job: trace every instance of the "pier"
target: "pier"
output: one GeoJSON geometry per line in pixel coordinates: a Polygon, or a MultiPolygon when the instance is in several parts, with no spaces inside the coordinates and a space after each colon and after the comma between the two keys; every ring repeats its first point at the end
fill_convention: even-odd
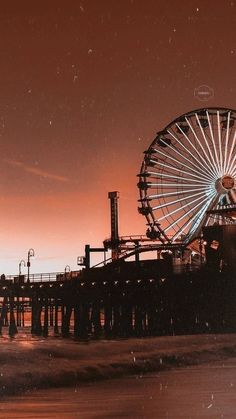
{"type": "Polygon", "coordinates": [[[80,339],[118,337],[175,335],[182,334],[236,332],[236,286],[234,273],[230,270],[222,272],[214,270],[206,265],[200,268],[175,273],[165,260],[153,260],[152,261],[132,262],[119,261],[115,264],[109,264],[99,268],[93,268],[71,273],[31,275],[29,283],[23,276],[2,278],[0,284],[0,333],[7,333],[11,336],[15,335],[19,327],[30,327],[32,335],[47,337],[50,334],[65,337],[72,337],[80,339]]]}
{"type": "Polygon", "coordinates": [[[144,152],[144,157],[138,177],[139,201],[138,212],[146,218],[148,228],[145,235],[120,236],[119,231],[118,191],[109,192],[111,236],[103,242],[103,247],[95,248],[86,243],[84,255],[78,257],[77,264],[84,267],[81,271],[71,271],[67,264],[63,273],[30,275],[30,258],[34,256],[34,249],[29,249],[27,263],[22,259],[19,265],[19,275],[10,277],[0,276],[0,334],[7,327],[10,336],[15,336],[19,327],[30,327],[32,334],[46,337],[52,333],[66,338],[72,336],[79,339],[106,337],[154,336],[203,333],[236,332],[236,207],[235,150],[236,138],[235,129],[236,111],[224,108],[204,108],[191,111],[177,118],[156,134],[151,144],[144,152]],[[104,262],[91,268],[91,257],[92,252],[104,253],[104,262]],[[141,253],[151,251],[156,252],[156,259],[141,260],[141,253]],[[21,275],[21,263],[27,268],[27,276],[21,275]],[[106,253],[109,249],[111,258],[106,260],[106,253]],[[224,154],[223,138],[227,138],[224,154]],[[132,256],[135,261],[127,261],[132,256]],[[211,150],[213,143],[214,155],[211,150]]]}

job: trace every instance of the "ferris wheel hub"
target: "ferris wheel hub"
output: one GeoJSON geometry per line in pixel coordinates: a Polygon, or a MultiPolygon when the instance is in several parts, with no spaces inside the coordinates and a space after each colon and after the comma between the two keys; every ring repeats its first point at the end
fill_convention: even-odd
{"type": "Polygon", "coordinates": [[[235,184],[235,180],[232,176],[228,175],[224,175],[216,181],[216,184],[215,184],[217,192],[221,194],[225,194],[234,189],[236,185],[235,184]]]}

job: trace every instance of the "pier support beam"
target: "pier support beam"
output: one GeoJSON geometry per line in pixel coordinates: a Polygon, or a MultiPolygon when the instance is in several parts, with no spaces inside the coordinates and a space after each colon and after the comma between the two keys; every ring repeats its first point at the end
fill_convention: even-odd
{"type": "Polygon", "coordinates": [[[38,297],[36,296],[35,295],[32,299],[31,304],[32,313],[31,318],[31,333],[34,335],[41,335],[42,333],[41,315],[42,309],[42,303],[38,297]]]}
{"type": "Polygon", "coordinates": [[[15,320],[14,311],[14,297],[12,296],[9,297],[10,312],[10,316],[9,331],[9,336],[13,337],[14,335],[18,333],[15,320]]]}
{"type": "Polygon", "coordinates": [[[7,315],[7,299],[9,298],[5,297],[4,297],[2,306],[1,310],[0,321],[0,334],[2,334],[2,327],[4,326],[6,317],[7,315]]]}
{"type": "Polygon", "coordinates": [[[45,298],[44,303],[44,318],[43,335],[44,337],[48,337],[48,300],[49,299],[45,298]]]}
{"type": "Polygon", "coordinates": [[[58,321],[58,301],[59,300],[55,299],[55,309],[54,324],[54,334],[57,335],[59,334],[58,321]]]}
{"type": "Polygon", "coordinates": [[[69,337],[70,333],[70,322],[72,311],[72,306],[69,304],[67,304],[63,306],[62,315],[62,322],[61,329],[63,338],[64,337],[69,337]]]}

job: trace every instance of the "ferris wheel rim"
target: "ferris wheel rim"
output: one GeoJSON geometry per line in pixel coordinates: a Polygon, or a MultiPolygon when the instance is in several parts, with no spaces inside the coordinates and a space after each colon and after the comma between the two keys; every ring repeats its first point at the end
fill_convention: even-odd
{"type": "MultiPolygon", "coordinates": [[[[151,156],[155,153],[168,161],[175,162],[183,166],[183,160],[185,164],[182,172],[187,175],[181,177],[182,181],[187,179],[189,184],[179,183],[171,184],[168,179],[177,177],[173,174],[180,171],[180,167],[174,167],[165,163],[151,160],[156,171],[147,170],[148,164],[143,160],[139,177],[145,179],[145,176],[156,177],[166,177],[168,182],[164,183],[162,178],[160,184],[156,183],[146,183],[147,189],[154,186],[162,188],[170,188],[176,185],[183,187],[175,192],[167,192],[154,195],[148,195],[139,187],[140,198],[139,202],[142,202],[143,213],[146,217],[149,226],[154,227],[158,230],[158,240],[162,234],[162,240],[173,242],[180,233],[172,234],[170,239],[163,233],[167,233],[176,224],[184,219],[194,210],[201,207],[201,209],[186,221],[185,230],[190,225],[192,220],[196,223],[195,216],[203,217],[201,210],[203,208],[207,211],[212,208],[211,204],[215,200],[219,199],[221,188],[223,192],[220,195],[225,196],[236,188],[236,182],[235,178],[236,174],[236,156],[232,157],[236,144],[236,131],[234,131],[233,139],[229,139],[233,132],[231,122],[236,119],[236,110],[225,107],[205,107],[192,110],[181,115],[170,122],[163,130],[158,132],[157,135],[150,145],[147,152],[151,156]],[[163,213],[162,217],[157,217],[152,213],[158,209],[163,209],[168,206],[172,205],[178,201],[164,202],[158,206],[151,207],[149,200],[155,199],[160,199],[166,197],[182,195],[193,192],[191,189],[191,183],[194,187],[194,194],[189,197],[194,199],[185,203],[182,208],[188,208],[191,204],[196,204],[193,208],[188,210],[173,223],[166,227],[163,232],[159,222],[167,218],[170,220],[172,216],[181,210],[177,208],[169,212],[163,213]],[[191,158],[190,167],[188,164],[188,154],[182,155],[181,160],[176,159],[169,153],[170,149],[180,156],[181,152],[172,145],[170,139],[163,136],[166,135],[170,136],[185,149],[185,153],[191,153],[191,158]],[[195,137],[195,145],[184,132],[179,124],[184,121],[188,126],[188,128],[195,137]],[[191,147],[191,151],[181,142],[177,135],[172,132],[173,127],[177,128],[182,136],[188,142],[191,147]],[[229,156],[223,147],[223,127],[226,131],[226,147],[230,146],[229,156]],[[157,169],[156,165],[163,166],[172,170],[171,174],[166,174],[157,169]],[[213,129],[216,129],[213,123],[217,118],[218,140],[218,145],[215,140],[213,129]],[[157,144],[157,137],[161,143],[162,147],[167,147],[167,152],[154,148],[157,144]],[[210,133],[206,134],[206,124],[205,128],[200,121],[203,117],[208,121],[208,128],[210,133]],[[224,180],[234,182],[233,186],[225,192],[225,187],[224,180]],[[198,129],[203,137],[199,139],[195,131],[198,123],[198,129]],[[209,168],[203,160],[204,156],[209,160],[209,168]],[[207,196],[199,203],[201,197],[201,193],[207,196]],[[227,128],[223,126],[222,122],[227,122],[227,128]],[[211,183],[211,192],[207,189],[211,183]],[[190,118],[194,118],[194,125],[190,124],[193,122],[190,118]],[[210,134],[211,144],[207,138],[210,134]],[[215,183],[221,179],[219,186],[215,183]],[[191,175],[191,178],[184,177],[191,175]],[[200,173],[201,180],[198,179],[200,173]],[[232,179],[223,179],[228,177],[232,179]],[[200,203],[204,204],[202,208],[200,203]],[[194,152],[198,157],[194,156],[194,152]]],[[[189,227],[187,235],[188,240],[193,240],[189,235],[193,229],[189,227]]],[[[185,201],[181,197],[180,201],[185,201]]]]}
{"type": "Polygon", "coordinates": [[[169,123],[169,124],[165,126],[165,129],[172,125],[177,121],[183,117],[190,114],[194,114],[201,111],[208,110],[210,111],[217,110],[221,112],[222,111],[230,111],[236,113],[236,109],[229,108],[225,107],[221,107],[215,106],[217,107],[212,106],[210,107],[197,108],[190,111],[188,111],[180,115],[169,123]]]}

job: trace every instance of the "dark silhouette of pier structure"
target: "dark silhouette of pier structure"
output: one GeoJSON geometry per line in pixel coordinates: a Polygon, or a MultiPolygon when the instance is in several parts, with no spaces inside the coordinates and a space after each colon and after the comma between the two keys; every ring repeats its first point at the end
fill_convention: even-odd
{"type": "Polygon", "coordinates": [[[118,261],[101,267],[86,269],[77,273],[59,274],[55,277],[47,280],[42,275],[41,279],[31,276],[29,283],[24,281],[22,277],[15,277],[14,280],[1,278],[0,295],[2,301],[0,319],[0,333],[6,325],[9,329],[9,335],[14,336],[18,327],[30,326],[33,335],[39,335],[48,336],[49,332],[65,337],[72,336],[83,339],[94,337],[120,337],[166,335],[201,333],[232,332],[236,331],[236,290],[235,265],[222,268],[214,253],[207,264],[197,269],[189,266],[180,272],[175,272],[170,259],[152,260],[133,262],[118,261]]]}
{"type": "Polygon", "coordinates": [[[185,248],[180,244],[151,244],[142,236],[119,237],[118,230],[117,192],[108,194],[111,201],[111,239],[104,241],[104,247],[96,248],[85,245],[85,257],[78,257],[78,264],[83,265],[84,270],[50,274],[7,276],[2,275],[0,281],[0,334],[6,327],[10,336],[15,336],[19,327],[30,327],[32,335],[41,335],[47,337],[49,333],[66,337],[72,336],[79,339],[106,337],[154,336],[183,334],[236,332],[236,224],[224,225],[215,225],[203,228],[203,236],[201,237],[200,254],[194,263],[176,266],[174,255],[182,259],[185,248]],[[105,252],[109,246],[112,250],[112,258],[94,267],[90,268],[90,252],[105,252]],[[147,260],[140,260],[140,253],[156,249],[157,259],[147,260]],[[202,258],[202,245],[206,256],[205,264],[202,258]],[[126,261],[130,255],[134,256],[135,261],[126,261]]]}

